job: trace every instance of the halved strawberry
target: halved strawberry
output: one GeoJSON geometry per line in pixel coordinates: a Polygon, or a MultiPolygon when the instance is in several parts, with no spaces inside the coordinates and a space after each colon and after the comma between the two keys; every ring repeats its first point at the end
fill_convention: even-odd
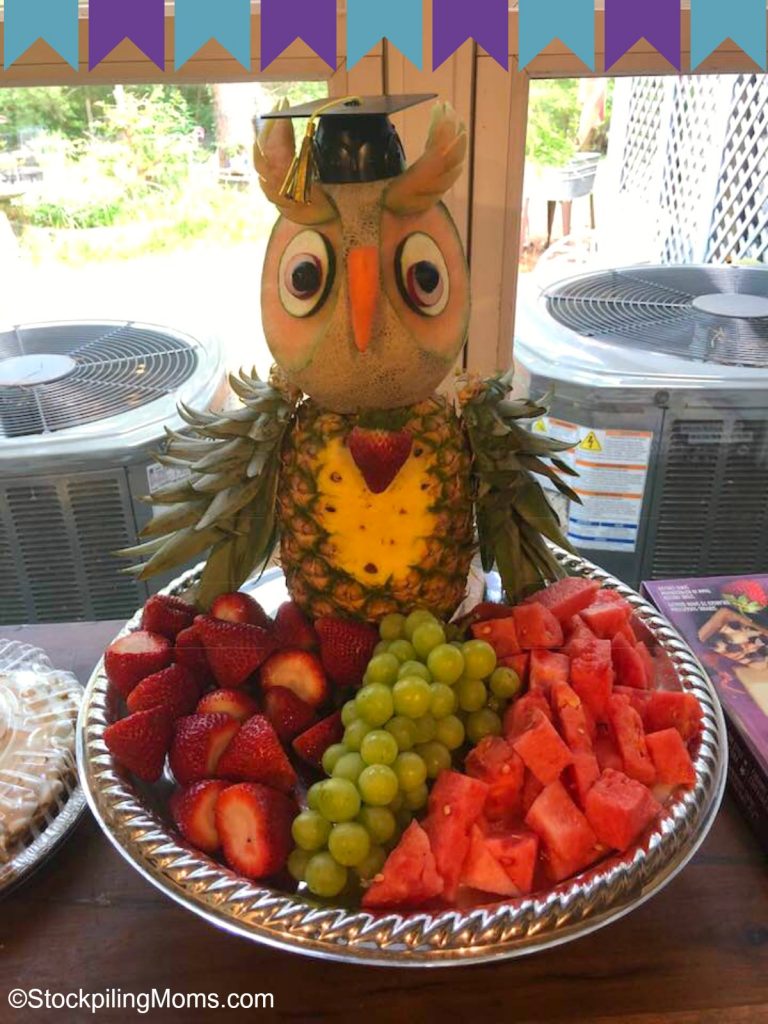
{"type": "Polygon", "coordinates": [[[241,623],[255,625],[268,630],[272,629],[274,623],[261,606],[251,595],[238,591],[219,595],[213,602],[210,609],[210,615],[215,618],[233,623],[241,623]]]}
{"type": "Polygon", "coordinates": [[[271,724],[265,716],[257,714],[244,723],[227,747],[218,763],[216,775],[238,781],[258,782],[289,792],[297,783],[297,776],[287,757],[271,724]]]}
{"type": "Polygon", "coordinates": [[[204,695],[200,700],[195,710],[197,714],[216,713],[222,712],[242,723],[260,711],[257,702],[241,689],[218,689],[204,695]]]}
{"type": "Polygon", "coordinates": [[[197,781],[186,787],[177,789],[172,795],[169,802],[169,808],[176,827],[185,839],[195,847],[205,853],[213,853],[220,847],[220,841],[215,823],[215,808],[219,795],[228,788],[228,783],[222,780],[209,780],[197,781]]]}
{"type": "Polygon", "coordinates": [[[214,684],[214,678],[197,628],[194,624],[183,630],[176,636],[173,655],[174,662],[183,665],[191,670],[198,678],[202,686],[206,687],[214,684]]]}
{"type": "Polygon", "coordinates": [[[208,616],[199,616],[195,621],[196,629],[203,643],[208,661],[218,685],[223,688],[236,688],[243,685],[252,673],[262,664],[275,648],[276,644],[272,633],[256,625],[228,622],[208,616]]]}
{"type": "Polygon", "coordinates": [[[282,604],[277,611],[274,624],[275,633],[281,647],[296,649],[311,650],[317,647],[319,643],[319,638],[314,628],[298,605],[291,600],[282,604]]]}
{"type": "Polygon", "coordinates": [[[351,687],[359,685],[379,639],[377,630],[366,624],[328,616],[317,619],[314,625],[320,640],[320,655],[323,666],[331,680],[339,687],[351,687]]]}
{"type": "Polygon", "coordinates": [[[231,868],[247,878],[258,879],[274,875],[284,867],[293,845],[291,834],[292,822],[298,811],[296,804],[286,794],[257,783],[243,783],[230,786],[217,798],[215,813],[215,826],[222,845],[225,860],[231,868]]]}
{"type": "Polygon", "coordinates": [[[200,686],[190,670],[179,664],[172,664],[167,668],[144,679],[133,689],[127,700],[128,711],[133,712],[157,706],[163,706],[173,720],[193,711],[200,693],[200,686]]]}
{"type": "Polygon", "coordinates": [[[216,777],[218,764],[226,747],[240,728],[240,723],[225,713],[190,714],[177,720],[170,751],[170,766],[176,780],[182,785],[208,778],[216,777]]]}
{"type": "Polygon", "coordinates": [[[285,687],[276,686],[266,690],[264,697],[265,714],[272,724],[282,742],[288,742],[310,726],[315,716],[315,711],[313,707],[302,700],[291,690],[285,687]]]}
{"type": "Polygon", "coordinates": [[[145,604],[142,613],[141,627],[145,630],[166,636],[169,640],[174,640],[178,633],[191,625],[197,613],[195,607],[180,599],[169,595],[158,594],[150,597],[145,604]]]}
{"type": "Polygon", "coordinates": [[[334,712],[299,735],[292,743],[294,751],[306,762],[316,768],[320,768],[323,754],[328,747],[341,741],[344,730],[340,712],[334,712]]]}
{"type": "Polygon", "coordinates": [[[324,703],[328,696],[329,690],[325,673],[317,656],[303,650],[285,650],[271,655],[261,668],[260,677],[262,687],[265,692],[274,687],[281,687],[291,690],[300,700],[314,708],[324,703]]]}
{"type": "Polygon", "coordinates": [[[168,639],[161,635],[141,630],[136,631],[116,640],[107,647],[104,658],[105,672],[110,682],[125,699],[140,680],[167,667],[171,663],[172,657],[171,645],[168,639]]]}
{"type": "Polygon", "coordinates": [[[162,772],[173,732],[173,723],[164,708],[154,707],[146,710],[138,711],[112,724],[105,729],[104,740],[107,747],[116,759],[140,779],[150,782],[157,781],[162,772]]]}

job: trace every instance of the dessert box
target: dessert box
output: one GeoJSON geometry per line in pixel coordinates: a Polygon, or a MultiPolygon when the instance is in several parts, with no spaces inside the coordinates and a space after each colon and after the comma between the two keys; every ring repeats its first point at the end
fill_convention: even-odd
{"type": "Polygon", "coordinates": [[[768,851],[768,575],[667,580],[647,582],[643,585],[644,592],[691,646],[712,680],[725,712],[730,749],[729,786],[764,848],[768,851]]]}

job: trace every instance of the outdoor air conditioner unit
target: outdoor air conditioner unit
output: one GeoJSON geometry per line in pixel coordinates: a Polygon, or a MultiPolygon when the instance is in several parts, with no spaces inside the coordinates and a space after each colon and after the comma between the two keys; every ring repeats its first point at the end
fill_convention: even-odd
{"type": "MultiPolygon", "coordinates": [[[[136,542],[139,529],[153,513],[140,499],[174,473],[153,463],[152,455],[163,443],[165,426],[184,429],[176,408],[179,401],[201,408],[221,408],[231,399],[218,343],[198,340],[170,329],[132,322],[35,323],[0,332],[0,624],[127,618],[151,592],[147,585],[119,572],[127,563],[112,552],[136,542]]],[[[153,580],[153,591],[163,583],[153,580]]]]}
{"type": "Polygon", "coordinates": [[[519,306],[515,352],[519,381],[532,396],[553,393],[549,421],[533,425],[577,445],[568,457],[581,475],[575,483],[584,504],[567,503],[560,509],[572,544],[588,557],[635,587],[642,579],[768,572],[768,270],[760,268],[668,265],[633,267],[583,275],[550,286],[519,306]]]}

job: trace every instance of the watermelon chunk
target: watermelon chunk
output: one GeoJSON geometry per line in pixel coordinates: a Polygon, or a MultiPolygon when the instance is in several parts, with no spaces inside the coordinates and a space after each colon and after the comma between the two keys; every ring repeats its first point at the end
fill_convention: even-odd
{"type": "Polygon", "coordinates": [[[654,687],[656,682],[656,663],[646,644],[642,641],[638,641],[634,647],[643,665],[646,678],[646,687],[650,689],[654,687]]]}
{"type": "Polygon", "coordinates": [[[644,720],[646,710],[651,694],[648,690],[618,685],[614,687],[614,694],[619,694],[628,698],[631,704],[635,709],[643,720],[644,720]]]}
{"type": "Polygon", "coordinates": [[[549,703],[544,695],[540,693],[528,693],[514,701],[506,710],[503,723],[505,736],[509,739],[514,739],[532,726],[539,712],[552,719],[552,713],[549,703]]]}
{"type": "Polygon", "coordinates": [[[520,813],[520,802],[525,768],[522,760],[510,744],[503,737],[487,736],[482,739],[467,756],[465,764],[466,773],[471,777],[479,779],[487,784],[489,788],[482,814],[488,822],[495,823],[509,821],[520,813]]]}
{"type": "Polygon", "coordinates": [[[513,741],[513,747],[540,782],[546,786],[558,779],[565,767],[573,761],[571,752],[558,734],[548,717],[539,711],[529,728],[513,741]]]}
{"type": "Polygon", "coordinates": [[[594,751],[598,761],[598,764],[601,770],[608,768],[616,770],[622,770],[623,766],[621,755],[615,742],[609,731],[604,727],[599,727],[594,743],[594,751]]]}
{"type": "Polygon", "coordinates": [[[689,693],[669,691],[654,691],[649,696],[643,716],[644,725],[647,732],[655,732],[670,728],[676,728],[684,741],[688,743],[698,735],[701,727],[702,711],[698,701],[694,695],[689,693]]]}
{"type": "Polygon", "coordinates": [[[580,616],[574,616],[565,626],[566,643],[562,651],[572,658],[579,655],[592,648],[593,643],[598,639],[586,624],[580,616]]]}
{"type": "Polygon", "coordinates": [[[561,647],[564,641],[563,631],[559,622],[552,613],[540,603],[517,605],[513,610],[514,620],[517,633],[517,638],[521,649],[526,650],[537,648],[556,648],[561,647]]]}
{"type": "Polygon", "coordinates": [[[612,657],[616,683],[621,685],[641,689],[647,688],[647,675],[641,656],[636,652],[634,637],[631,644],[623,634],[619,633],[612,639],[612,657]]]}
{"type": "Polygon", "coordinates": [[[581,616],[586,625],[599,639],[612,639],[626,624],[631,614],[631,606],[621,598],[617,602],[603,603],[595,603],[581,612],[581,616]]]}
{"type": "Polygon", "coordinates": [[[547,786],[535,800],[525,817],[525,824],[538,835],[544,846],[543,856],[545,860],[547,872],[552,879],[557,882],[581,870],[594,861],[600,853],[597,847],[597,838],[587,819],[570,797],[562,784],[556,781],[547,786]]]}
{"type": "Polygon", "coordinates": [[[596,722],[606,722],[608,718],[608,703],[613,688],[614,678],[610,641],[597,639],[589,650],[573,658],[571,662],[570,685],[578,695],[596,722]]]}
{"type": "Polygon", "coordinates": [[[565,770],[565,780],[579,805],[584,808],[587,795],[591,788],[600,776],[600,766],[594,753],[581,750],[573,753],[573,763],[565,770]]]}
{"type": "Polygon", "coordinates": [[[586,813],[588,821],[601,843],[617,850],[626,850],[658,815],[662,808],[644,785],[619,771],[605,769],[586,797],[586,813]]]}
{"type": "Polygon", "coordinates": [[[472,888],[502,896],[516,896],[521,893],[505,869],[489,848],[487,838],[475,824],[471,829],[469,850],[462,869],[461,883],[472,888]]]}
{"type": "Polygon", "coordinates": [[[490,644],[496,653],[498,660],[520,653],[521,649],[514,617],[504,617],[475,623],[471,627],[471,631],[474,638],[483,640],[490,644]]]}
{"type": "Polygon", "coordinates": [[[486,840],[486,846],[502,866],[520,894],[524,895],[532,892],[539,845],[538,837],[534,832],[514,831],[506,834],[489,836],[486,840]]]}
{"type": "Polygon", "coordinates": [[[679,785],[692,786],[696,780],[695,770],[687,748],[676,728],[670,728],[646,735],[646,743],[656,770],[656,778],[659,783],[675,786],[679,785]]]}
{"type": "Polygon", "coordinates": [[[480,817],[487,797],[488,787],[484,782],[452,771],[443,771],[437,778],[429,797],[427,817],[423,820],[423,827],[430,841],[438,872],[443,880],[445,900],[455,901],[462,869],[470,844],[470,830],[480,817]]]}
{"type": "Polygon", "coordinates": [[[621,695],[615,695],[610,698],[609,707],[610,722],[615,741],[622,758],[624,772],[632,778],[649,786],[655,781],[656,773],[646,743],[642,720],[627,698],[621,695]]]}
{"type": "Polygon", "coordinates": [[[531,692],[540,692],[547,696],[550,691],[551,686],[556,683],[568,683],[570,671],[570,661],[566,655],[543,649],[533,649],[530,654],[529,688],[531,692]]]}
{"type": "Polygon", "coordinates": [[[575,691],[565,682],[558,682],[551,687],[550,698],[559,726],[560,732],[571,751],[593,752],[593,741],[596,731],[594,722],[586,710],[581,699],[575,691]]]}
{"type": "Polygon", "coordinates": [[[435,857],[425,830],[414,820],[403,834],[398,844],[389,855],[382,869],[362,897],[362,906],[367,908],[405,906],[416,906],[440,895],[443,891],[443,881],[437,870],[435,857]]]}
{"type": "Polygon", "coordinates": [[[574,577],[568,577],[556,581],[526,599],[525,603],[539,603],[550,610],[555,617],[563,624],[592,603],[601,586],[600,582],[596,580],[574,577]]]}
{"type": "Polygon", "coordinates": [[[529,662],[530,656],[529,652],[521,652],[520,654],[507,656],[498,660],[498,664],[502,667],[508,667],[515,671],[519,677],[523,686],[527,685],[529,672],[529,662]]]}

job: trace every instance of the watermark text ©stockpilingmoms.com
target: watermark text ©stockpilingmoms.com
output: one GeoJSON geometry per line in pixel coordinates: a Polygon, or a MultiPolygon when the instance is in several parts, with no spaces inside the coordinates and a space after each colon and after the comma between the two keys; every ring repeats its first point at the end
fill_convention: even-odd
{"type": "Polygon", "coordinates": [[[12,1009],[29,1010],[43,1009],[52,1010],[85,1010],[94,1014],[109,1010],[122,1010],[143,1015],[155,1010],[242,1010],[275,1009],[275,1001],[272,993],[232,993],[225,995],[214,993],[190,993],[174,992],[168,988],[136,993],[113,988],[91,993],[81,989],[66,991],[53,991],[49,989],[34,988],[26,989],[17,988],[8,993],[7,1002],[12,1009]]]}

